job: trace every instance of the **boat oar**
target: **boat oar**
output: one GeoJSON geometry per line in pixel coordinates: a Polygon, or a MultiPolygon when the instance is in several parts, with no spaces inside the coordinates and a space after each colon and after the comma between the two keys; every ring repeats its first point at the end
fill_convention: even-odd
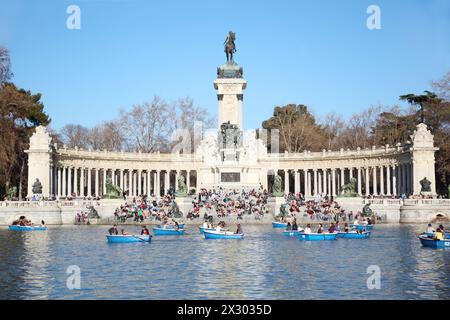
{"type": "Polygon", "coordinates": [[[148,242],[140,237],[133,235],[131,236],[141,241],[142,242],[148,242]]]}

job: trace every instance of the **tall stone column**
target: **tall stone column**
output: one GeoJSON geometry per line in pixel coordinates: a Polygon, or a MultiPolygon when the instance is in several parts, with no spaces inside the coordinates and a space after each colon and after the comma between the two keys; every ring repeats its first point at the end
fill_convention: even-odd
{"type": "Polygon", "coordinates": [[[345,168],[341,168],[340,171],[340,186],[339,193],[342,192],[344,184],[345,184],[345,168]]]}
{"type": "Polygon", "coordinates": [[[190,170],[186,170],[186,180],[187,190],[189,194],[190,188],[190,170]]]}
{"type": "Polygon", "coordinates": [[[150,196],[151,192],[151,170],[147,169],[147,184],[146,195],[149,196],[150,196]]]}
{"type": "Polygon", "coordinates": [[[72,194],[72,175],[71,173],[72,169],[73,168],[69,167],[66,169],[68,170],[67,187],[67,196],[69,196],[69,198],[72,194]]]}
{"type": "Polygon", "coordinates": [[[365,170],[365,183],[366,181],[365,185],[366,185],[365,195],[368,196],[370,195],[370,178],[369,167],[366,167],[365,170]]]}
{"type": "Polygon", "coordinates": [[[385,195],[384,188],[384,166],[380,166],[380,195],[385,195]]]}
{"type": "Polygon", "coordinates": [[[350,167],[349,170],[349,180],[350,182],[353,178],[353,167],[350,167]]]}
{"type": "Polygon", "coordinates": [[[358,191],[358,195],[361,196],[362,196],[362,181],[361,176],[362,172],[361,167],[358,167],[357,170],[357,179],[358,191]]]}
{"type": "Polygon", "coordinates": [[[336,195],[336,169],[333,168],[332,171],[332,194],[334,198],[336,195]]]}
{"type": "Polygon", "coordinates": [[[88,181],[87,186],[87,196],[90,197],[92,196],[92,169],[90,168],[88,168],[87,171],[88,176],[87,177],[88,181]]]}
{"type": "Polygon", "coordinates": [[[313,170],[314,180],[314,194],[316,197],[319,193],[319,189],[317,183],[317,169],[315,169],[313,170]]]}
{"type": "Polygon", "coordinates": [[[306,170],[303,170],[304,176],[304,195],[307,196],[308,196],[308,169],[304,169],[306,170]]]}
{"type": "Polygon", "coordinates": [[[168,190],[170,187],[170,170],[166,170],[164,185],[164,195],[166,195],[168,191],[168,190]]]}
{"type": "Polygon", "coordinates": [[[138,170],[137,173],[137,196],[140,196],[142,193],[141,184],[142,186],[142,181],[141,170],[138,170]]]}
{"type": "Polygon", "coordinates": [[[397,192],[398,168],[398,166],[397,165],[393,165],[392,170],[393,175],[392,180],[392,194],[395,196],[399,195],[397,193],[397,192]]]}
{"type": "Polygon", "coordinates": [[[161,172],[160,170],[156,170],[156,179],[157,183],[156,181],[157,186],[156,193],[158,196],[161,196],[161,172]]]}
{"type": "Polygon", "coordinates": [[[386,168],[386,195],[389,196],[391,195],[391,167],[389,164],[386,168]]]}
{"type": "Polygon", "coordinates": [[[66,168],[67,167],[63,166],[62,171],[62,197],[66,197],[67,193],[66,192],[66,168]]]}
{"type": "Polygon", "coordinates": [[[328,194],[327,181],[327,169],[323,169],[323,194],[326,195],[328,194]]]}
{"type": "Polygon", "coordinates": [[[95,168],[95,197],[99,197],[100,196],[99,191],[99,187],[100,183],[99,178],[99,169],[97,168],[95,168]]]}
{"type": "Polygon", "coordinates": [[[375,166],[374,165],[372,169],[373,179],[373,195],[377,195],[378,194],[377,189],[377,167],[375,166]]]}
{"type": "Polygon", "coordinates": [[[294,171],[294,192],[297,194],[299,191],[299,172],[296,168],[294,171]]]}
{"type": "Polygon", "coordinates": [[[106,194],[106,183],[107,173],[108,169],[104,168],[103,169],[103,179],[102,190],[101,194],[104,195],[106,194]]]}
{"type": "Polygon", "coordinates": [[[317,182],[318,180],[317,189],[317,193],[318,195],[322,194],[322,173],[319,171],[317,171],[317,182]]]}
{"type": "Polygon", "coordinates": [[[75,197],[78,197],[79,196],[78,185],[78,168],[76,167],[74,167],[74,185],[73,189],[74,188],[73,192],[75,193],[75,197]]]}
{"type": "Polygon", "coordinates": [[[123,193],[124,189],[124,170],[122,169],[121,168],[119,172],[120,176],[120,188],[122,191],[123,193]]]}
{"type": "Polygon", "coordinates": [[[180,171],[179,170],[175,170],[175,191],[178,191],[178,186],[179,188],[178,184],[178,180],[180,173],[180,171]]]}
{"type": "Polygon", "coordinates": [[[58,167],[58,197],[61,197],[62,195],[62,187],[63,169],[62,167],[58,167]]]}

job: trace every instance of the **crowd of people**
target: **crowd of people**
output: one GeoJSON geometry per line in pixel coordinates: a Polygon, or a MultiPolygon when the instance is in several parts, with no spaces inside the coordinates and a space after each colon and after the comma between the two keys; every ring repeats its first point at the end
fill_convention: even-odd
{"type": "MultiPolygon", "coordinates": [[[[255,220],[261,220],[264,216],[273,213],[268,201],[270,194],[265,190],[260,189],[242,190],[225,190],[220,188],[216,190],[201,189],[197,194],[192,196],[191,209],[183,213],[186,220],[205,220],[232,218],[239,220],[249,217],[255,220]]],[[[302,193],[289,193],[285,198],[280,210],[280,215],[285,219],[291,220],[296,219],[305,221],[318,222],[336,221],[349,222],[360,217],[363,213],[345,210],[334,198],[324,197],[307,200],[302,193]]],[[[117,208],[114,213],[116,221],[123,223],[133,222],[140,223],[147,221],[163,221],[174,216],[173,210],[175,199],[173,192],[163,196],[136,197],[117,208]]]]}

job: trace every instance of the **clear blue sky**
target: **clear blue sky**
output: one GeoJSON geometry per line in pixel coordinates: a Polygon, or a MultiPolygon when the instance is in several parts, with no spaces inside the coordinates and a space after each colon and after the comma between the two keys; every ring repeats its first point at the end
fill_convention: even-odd
{"type": "Polygon", "coordinates": [[[274,106],[289,103],[307,104],[318,117],[333,110],[347,117],[374,104],[392,105],[398,103],[398,96],[407,93],[418,93],[430,88],[430,81],[440,79],[450,68],[450,1],[444,0],[375,0],[285,1],[219,0],[173,1],[103,0],[43,1],[0,0],[0,42],[10,49],[15,84],[42,94],[46,109],[53,119],[52,125],[56,130],[67,123],[77,123],[89,126],[115,117],[120,107],[127,109],[136,104],[151,100],[155,94],[169,101],[188,96],[215,115],[217,111],[216,95],[212,83],[216,75],[216,67],[224,63],[223,42],[229,29],[237,34],[237,50],[236,60],[244,69],[244,75],[248,83],[244,101],[244,121],[246,129],[260,127],[261,121],[271,116],[274,106]],[[371,3],[381,7],[382,30],[368,30],[366,26],[367,8],[371,3]],[[81,9],[81,30],[66,29],[67,6],[76,3],[81,9]]]}

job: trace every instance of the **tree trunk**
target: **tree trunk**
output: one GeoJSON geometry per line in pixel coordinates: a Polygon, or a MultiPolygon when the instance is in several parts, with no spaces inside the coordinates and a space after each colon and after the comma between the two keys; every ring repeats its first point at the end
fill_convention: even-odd
{"type": "Polygon", "coordinates": [[[19,182],[18,195],[19,201],[22,201],[22,197],[23,181],[24,177],[23,175],[25,167],[25,160],[23,159],[21,159],[21,166],[20,171],[19,182]]]}

